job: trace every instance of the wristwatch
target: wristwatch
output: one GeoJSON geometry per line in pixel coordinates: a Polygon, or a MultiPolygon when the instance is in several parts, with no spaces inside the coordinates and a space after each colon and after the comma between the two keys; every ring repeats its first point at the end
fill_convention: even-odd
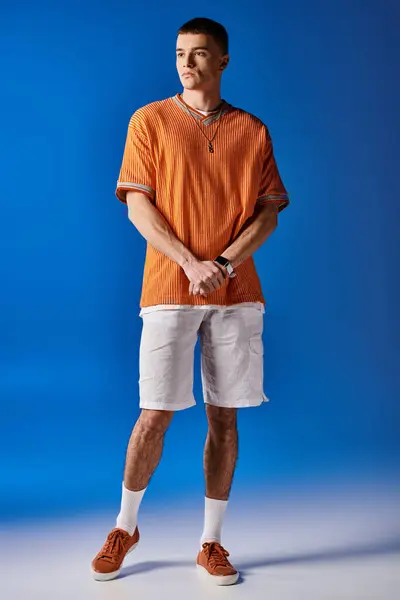
{"type": "Polygon", "coordinates": [[[214,259],[214,263],[215,262],[225,267],[228,273],[229,278],[233,278],[236,277],[236,273],[235,273],[231,264],[228,259],[222,256],[219,256],[214,259]]]}

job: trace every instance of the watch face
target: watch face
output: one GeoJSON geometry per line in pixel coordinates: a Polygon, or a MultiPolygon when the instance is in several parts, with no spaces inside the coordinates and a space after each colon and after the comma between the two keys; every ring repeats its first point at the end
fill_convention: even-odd
{"type": "Polygon", "coordinates": [[[219,257],[218,262],[225,267],[229,264],[229,263],[228,259],[226,259],[223,257],[219,257]]]}

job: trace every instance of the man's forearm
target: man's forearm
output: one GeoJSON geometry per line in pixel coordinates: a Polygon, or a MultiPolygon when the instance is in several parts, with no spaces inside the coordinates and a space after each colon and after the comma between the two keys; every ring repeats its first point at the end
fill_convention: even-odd
{"type": "Polygon", "coordinates": [[[158,250],[182,267],[188,263],[198,260],[181,241],[175,236],[166,220],[152,203],[147,196],[138,192],[127,192],[128,213],[129,219],[151,246],[158,250]]]}
{"type": "Polygon", "coordinates": [[[273,232],[277,226],[277,210],[276,205],[268,204],[267,205],[257,206],[255,211],[251,218],[247,221],[236,239],[222,254],[232,264],[233,268],[237,267],[253,254],[268,238],[273,232]]]}

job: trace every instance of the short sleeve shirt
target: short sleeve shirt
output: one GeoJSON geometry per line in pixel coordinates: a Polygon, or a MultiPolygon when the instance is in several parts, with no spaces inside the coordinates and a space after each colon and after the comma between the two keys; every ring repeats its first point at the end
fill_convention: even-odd
{"type": "MultiPolygon", "coordinates": [[[[126,203],[126,191],[133,190],[146,194],[167,221],[175,235],[201,260],[212,260],[223,252],[236,238],[247,221],[253,214],[257,203],[273,203],[281,212],[290,202],[278,170],[268,129],[258,118],[225,102],[220,111],[207,116],[191,108],[177,95],[171,98],[150,104],[136,111],[129,122],[124,152],[116,190],[118,199],[126,203]],[[212,138],[213,153],[209,151],[209,142],[212,138]]],[[[141,307],[163,304],[228,305],[244,302],[265,302],[252,256],[236,268],[237,277],[227,280],[224,286],[207,297],[189,295],[188,281],[180,266],[148,244],[143,279],[141,307]]]]}

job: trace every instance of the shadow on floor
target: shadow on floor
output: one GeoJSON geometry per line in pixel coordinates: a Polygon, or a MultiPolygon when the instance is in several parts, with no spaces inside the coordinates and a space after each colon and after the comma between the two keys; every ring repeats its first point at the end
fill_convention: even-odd
{"type": "MultiPolygon", "coordinates": [[[[176,568],[181,567],[186,569],[188,568],[196,573],[196,565],[195,561],[191,560],[177,560],[175,561],[148,561],[135,564],[122,569],[120,574],[119,579],[135,575],[142,573],[145,573],[160,569],[169,568],[176,568]]],[[[236,585],[239,585],[244,581],[240,573],[239,579],[236,585]]]]}
{"type": "Polygon", "coordinates": [[[241,570],[251,569],[272,566],[277,566],[289,564],[297,564],[344,560],[352,558],[358,558],[387,555],[400,552],[400,537],[399,537],[368,543],[349,545],[339,548],[330,548],[317,550],[313,552],[306,552],[303,554],[296,554],[279,557],[271,557],[257,558],[246,560],[240,563],[241,570]]]}
{"type": "Polygon", "coordinates": [[[142,562],[135,564],[130,565],[122,569],[119,578],[121,578],[137,574],[150,572],[156,570],[173,567],[172,568],[182,567],[185,568],[192,567],[193,569],[196,563],[192,560],[187,560],[185,561],[177,560],[175,561],[148,561],[142,562]]]}
{"type": "MultiPolygon", "coordinates": [[[[357,558],[386,555],[400,552],[400,537],[396,537],[391,539],[385,539],[378,542],[349,545],[339,548],[331,548],[323,549],[312,552],[299,553],[280,557],[270,557],[266,556],[257,558],[234,561],[241,573],[241,577],[238,583],[243,581],[242,576],[246,575],[248,571],[259,568],[273,566],[313,563],[319,562],[330,561],[344,560],[352,558],[357,558]]],[[[135,564],[126,567],[121,570],[120,578],[122,578],[141,573],[145,573],[161,569],[181,567],[195,569],[195,560],[167,560],[165,561],[148,561],[135,564]]]]}

